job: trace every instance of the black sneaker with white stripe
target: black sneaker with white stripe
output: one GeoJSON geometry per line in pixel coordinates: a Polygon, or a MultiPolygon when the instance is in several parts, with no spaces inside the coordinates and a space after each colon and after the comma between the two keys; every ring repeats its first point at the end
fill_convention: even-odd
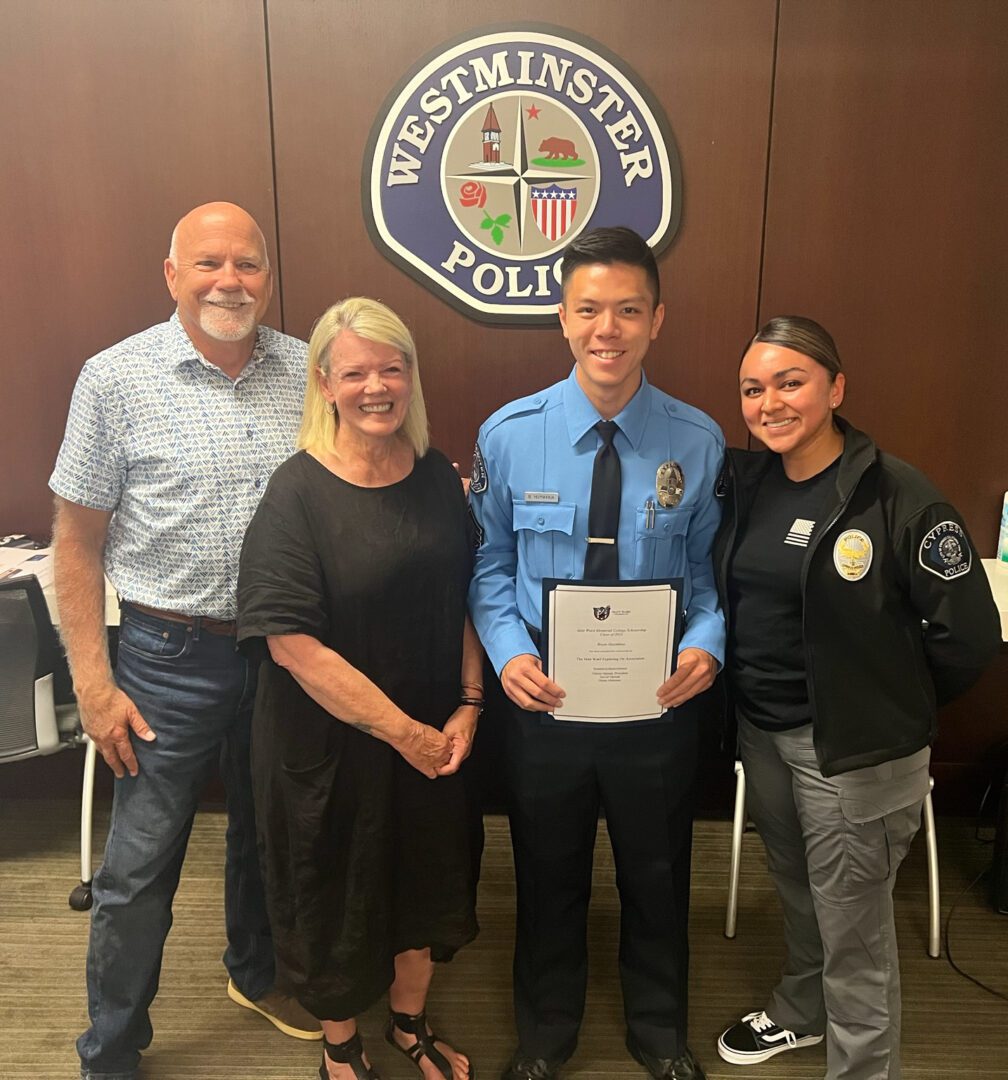
{"type": "Polygon", "coordinates": [[[720,1057],[727,1062],[738,1065],[758,1064],[782,1052],[821,1043],[823,1035],[799,1035],[774,1023],[764,1011],[749,1013],[739,1022],[728,1028],[719,1038],[717,1047],[720,1057]]]}

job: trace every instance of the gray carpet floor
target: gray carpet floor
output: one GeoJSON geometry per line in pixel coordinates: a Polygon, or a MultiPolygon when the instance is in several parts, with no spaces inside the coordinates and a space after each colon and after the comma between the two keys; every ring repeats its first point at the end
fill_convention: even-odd
{"type": "MultiPolygon", "coordinates": [[[[87,1022],[83,977],[88,915],[70,910],[66,897],[77,876],[77,807],[69,801],[5,800],[0,807],[0,1079],[5,1080],[71,1080],[79,1075],[74,1040],[87,1022]]],[[[176,906],[159,992],[152,1014],[156,1037],[142,1063],[145,1080],[308,1080],[317,1075],[320,1047],[281,1036],[265,1021],[228,1001],[223,967],[222,874],[224,815],[210,810],[197,817],[176,906]]],[[[712,1080],[822,1080],[825,1058],[822,1046],[785,1054],[752,1069],[725,1065],[716,1055],[715,1040],[725,1024],[762,1003],[782,959],[777,902],[765,871],[760,841],[754,833],[746,833],[737,939],[723,937],[730,825],[722,820],[696,822],[691,921],[692,958],[690,1043],[712,1080]]],[[[927,894],[922,835],[918,837],[903,869],[896,893],[904,993],[904,1080],[994,1080],[1008,1077],[1008,1003],[966,980],[950,966],[944,948],[940,960],[926,957],[927,894]]],[[[482,931],[477,941],[437,973],[428,1008],[439,1030],[472,1056],[480,1080],[497,1077],[513,1046],[510,982],[514,890],[506,819],[488,816],[479,909],[482,931]]],[[[577,1053],[564,1070],[564,1080],[628,1080],[646,1075],[625,1053],[616,961],[618,903],[607,839],[600,827],[590,925],[591,969],[587,1012],[577,1053]]],[[[981,885],[962,891],[991,861],[991,848],[975,841],[971,824],[955,820],[938,821],[944,912],[956,901],[951,927],[952,953],[960,968],[1008,995],[1008,916],[995,914],[981,885]]],[[[362,1031],[385,1080],[419,1076],[414,1067],[380,1039],[385,1005],[377,1005],[362,1021],[362,1031]]],[[[105,830],[101,811],[94,829],[98,851],[105,830]]]]}

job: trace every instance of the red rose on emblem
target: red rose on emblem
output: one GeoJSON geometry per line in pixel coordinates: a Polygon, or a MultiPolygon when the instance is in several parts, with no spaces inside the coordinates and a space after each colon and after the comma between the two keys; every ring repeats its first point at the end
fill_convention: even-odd
{"type": "Polygon", "coordinates": [[[461,204],[465,207],[474,207],[483,208],[486,202],[487,194],[485,186],[477,181],[467,181],[461,187],[459,192],[461,204]]]}

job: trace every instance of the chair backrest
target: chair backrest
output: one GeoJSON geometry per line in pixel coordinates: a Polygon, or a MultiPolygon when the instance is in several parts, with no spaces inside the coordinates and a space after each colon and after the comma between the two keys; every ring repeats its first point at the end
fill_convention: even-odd
{"type": "Polygon", "coordinates": [[[0,581],[0,761],[51,753],[61,748],[52,695],[53,674],[58,652],[58,641],[39,582],[33,575],[8,581],[0,581]]]}

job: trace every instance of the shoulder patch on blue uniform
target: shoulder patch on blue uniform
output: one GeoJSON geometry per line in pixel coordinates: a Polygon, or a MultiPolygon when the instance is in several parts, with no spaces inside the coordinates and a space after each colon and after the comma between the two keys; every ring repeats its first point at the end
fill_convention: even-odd
{"type": "Polygon", "coordinates": [[[972,552],[964,531],[957,522],[946,520],[935,526],[924,536],[919,549],[919,562],[923,568],[941,578],[948,580],[964,575],[970,571],[972,562],[972,552]]]}
{"type": "Polygon", "coordinates": [[[478,442],[474,448],[470,482],[470,492],[477,494],[481,494],[487,490],[488,484],[488,476],[484,460],[478,442]]]}

